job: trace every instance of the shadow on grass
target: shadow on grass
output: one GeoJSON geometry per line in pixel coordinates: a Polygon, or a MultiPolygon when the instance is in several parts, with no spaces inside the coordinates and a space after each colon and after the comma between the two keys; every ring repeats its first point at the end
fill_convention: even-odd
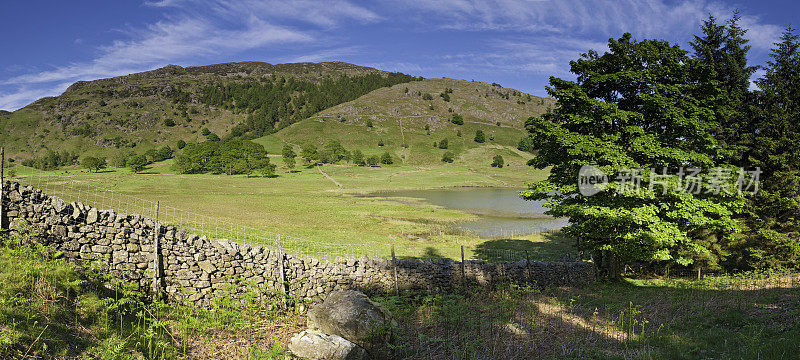
{"type": "Polygon", "coordinates": [[[526,253],[530,260],[547,261],[552,261],[561,260],[567,257],[575,258],[575,253],[578,251],[574,245],[574,239],[568,237],[558,232],[554,233],[542,233],[543,241],[535,241],[516,239],[508,239],[504,238],[489,240],[477,245],[474,251],[475,258],[488,261],[496,261],[513,260],[509,257],[516,257],[519,259],[525,259],[526,253]]]}
{"type": "Polygon", "coordinates": [[[428,246],[429,247],[426,247],[424,252],[421,257],[421,258],[426,259],[440,259],[445,257],[436,249],[436,248],[428,246]]]}
{"type": "Polygon", "coordinates": [[[582,287],[523,288],[511,286],[501,286],[492,289],[472,288],[453,294],[406,293],[392,299],[383,299],[384,304],[394,313],[400,324],[399,336],[407,341],[403,354],[408,358],[520,358],[675,359],[720,358],[774,359],[795,358],[800,340],[800,287],[800,276],[793,279],[775,278],[761,282],[749,280],[733,282],[678,280],[643,284],[639,281],[605,281],[582,287]],[[477,344],[481,346],[466,347],[462,344],[477,344]]]}

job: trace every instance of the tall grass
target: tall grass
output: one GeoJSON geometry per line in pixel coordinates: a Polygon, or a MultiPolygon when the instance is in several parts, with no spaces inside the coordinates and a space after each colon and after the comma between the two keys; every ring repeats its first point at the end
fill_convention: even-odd
{"type": "Polygon", "coordinates": [[[280,296],[253,289],[240,297],[222,291],[217,299],[201,308],[194,304],[151,301],[137,288],[122,281],[95,265],[79,269],[59,258],[60,254],[52,252],[31,240],[31,234],[25,231],[0,236],[0,359],[32,358],[156,359],[225,358],[256,359],[281,359],[283,352],[275,333],[283,326],[297,324],[297,315],[287,311],[280,296]]]}
{"type": "Polygon", "coordinates": [[[494,289],[465,289],[453,294],[409,294],[379,298],[400,320],[397,332],[401,340],[394,347],[398,359],[530,359],[535,358],[598,359],[780,359],[796,357],[800,350],[800,293],[797,275],[785,274],[763,277],[746,275],[711,277],[699,281],[686,279],[604,282],[583,288],[542,288],[507,285],[494,289]]]}

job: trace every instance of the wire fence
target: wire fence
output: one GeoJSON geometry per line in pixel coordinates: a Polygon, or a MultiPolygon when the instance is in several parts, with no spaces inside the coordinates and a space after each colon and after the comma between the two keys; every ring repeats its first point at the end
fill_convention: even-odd
{"type": "MultiPolygon", "coordinates": [[[[396,248],[389,239],[386,243],[358,241],[338,243],[327,241],[319,241],[277,233],[261,228],[241,224],[193,211],[182,209],[152,200],[126,194],[99,186],[86,179],[77,179],[68,175],[37,171],[33,174],[17,176],[14,180],[25,186],[40,190],[48,196],[56,196],[68,203],[72,202],[85,204],[103,210],[112,210],[117,213],[137,215],[154,220],[165,226],[174,226],[178,229],[184,229],[191,234],[243,244],[262,246],[281,250],[296,256],[311,257],[326,261],[334,261],[338,258],[390,258],[394,256],[401,258],[437,258],[446,257],[434,243],[421,242],[412,246],[406,245],[396,248]]],[[[494,248],[478,248],[465,251],[464,260],[484,260],[494,262],[534,261],[570,261],[578,259],[574,255],[545,256],[523,250],[494,248]]],[[[452,254],[450,257],[458,259],[458,254],[452,254]]],[[[454,244],[457,252],[458,245],[454,244]]]]}

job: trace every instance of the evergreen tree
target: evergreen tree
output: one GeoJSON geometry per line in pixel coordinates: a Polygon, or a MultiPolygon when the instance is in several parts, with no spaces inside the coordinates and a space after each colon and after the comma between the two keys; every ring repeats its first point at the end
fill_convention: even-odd
{"type": "Polygon", "coordinates": [[[742,263],[761,268],[784,267],[796,267],[800,262],[800,221],[800,167],[800,122],[800,57],[798,36],[790,26],[784,32],[770,56],[764,77],[756,81],[760,90],[756,94],[758,111],[754,120],[752,146],[746,157],[752,160],[752,166],[761,168],[761,187],[752,202],[749,225],[751,237],[743,247],[745,253],[742,263]]]}
{"type": "Polygon", "coordinates": [[[699,63],[708,67],[714,74],[714,78],[723,92],[719,95],[724,105],[720,110],[720,119],[716,128],[712,130],[721,147],[726,151],[721,155],[730,159],[734,163],[741,163],[743,154],[750,145],[748,140],[748,133],[751,128],[749,124],[750,119],[747,115],[750,78],[757,68],[748,64],[747,55],[750,49],[748,42],[744,37],[747,31],[739,25],[741,18],[737,10],[726,24],[718,24],[715,17],[711,16],[701,26],[701,36],[695,36],[691,45],[694,50],[694,57],[699,63]]]}

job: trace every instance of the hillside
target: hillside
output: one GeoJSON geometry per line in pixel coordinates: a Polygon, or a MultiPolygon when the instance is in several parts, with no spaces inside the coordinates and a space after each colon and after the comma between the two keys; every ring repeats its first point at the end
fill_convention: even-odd
{"type": "Polygon", "coordinates": [[[504,88],[496,84],[452,79],[428,79],[375,90],[355,100],[332,107],[276,133],[256,140],[273,153],[278,152],[285,142],[300,146],[307,143],[319,143],[328,138],[340,140],[345,147],[361,149],[366,155],[377,154],[387,151],[408,164],[440,164],[442,156],[447,150],[456,154],[455,162],[469,164],[476,161],[485,162],[496,154],[503,155],[507,162],[522,164],[531,156],[515,149],[524,134],[524,122],[529,117],[543,113],[553,106],[552,99],[536,97],[513,89],[504,88]],[[483,131],[486,139],[485,143],[474,142],[475,133],[479,130],[483,131]],[[433,143],[448,139],[448,149],[434,148],[433,143]],[[464,125],[456,125],[451,121],[456,113],[463,118],[464,125]]]}
{"type": "Polygon", "coordinates": [[[379,87],[416,79],[406,75],[397,74],[340,62],[279,64],[275,65],[257,62],[243,62],[184,68],[173,65],[151,71],[106,79],[76,82],[59,96],[43,98],[13,113],[0,112],[0,139],[11,157],[27,158],[39,154],[45,149],[66,150],[74,153],[108,155],[126,148],[141,152],[167,144],[173,146],[177,140],[196,141],[201,139],[200,130],[206,128],[220,136],[228,135],[235,125],[243,123],[254,109],[243,107],[245,96],[258,100],[267,96],[283,104],[277,113],[282,124],[272,123],[268,133],[297,120],[292,114],[312,114],[322,109],[357,97],[379,87]],[[246,91],[253,84],[270,87],[274,90],[269,94],[253,94],[246,91]],[[336,97],[320,97],[318,93],[331,94],[332,82],[337,93],[347,93],[336,97]],[[227,98],[218,96],[216,89],[232,89],[240,91],[226,94],[227,98]]]}
{"type": "Polygon", "coordinates": [[[540,98],[494,84],[451,79],[423,79],[340,62],[283,64],[275,65],[256,62],[242,62],[183,68],[174,64],[152,71],[106,79],[76,82],[61,95],[41,99],[18,111],[0,113],[0,140],[11,158],[24,159],[43,155],[47,150],[68,151],[78,156],[98,155],[112,158],[116,155],[138,153],[168,145],[175,149],[177,141],[198,142],[207,139],[202,134],[207,129],[221,137],[251,138],[264,145],[271,154],[278,154],[286,143],[298,145],[312,143],[322,146],[330,139],[337,139],[348,149],[361,149],[367,156],[390,151],[398,161],[410,164],[439,164],[444,152],[454,152],[456,163],[484,162],[497,154],[503,155],[510,164],[524,163],[531,155],[515,150],[516,145],[522,136],[524,121],[530,116],[543,113],[552,106],[552,99],[540,98]],[[473,140],[478,129],[484,132],[487,142],[480,144],[473,140]],[[463,125],[452,124],[451,120],[456,113],[463,118],[463,125]],[[443,139],[448,139],[448,149],[434,148],[443,139]]]}

